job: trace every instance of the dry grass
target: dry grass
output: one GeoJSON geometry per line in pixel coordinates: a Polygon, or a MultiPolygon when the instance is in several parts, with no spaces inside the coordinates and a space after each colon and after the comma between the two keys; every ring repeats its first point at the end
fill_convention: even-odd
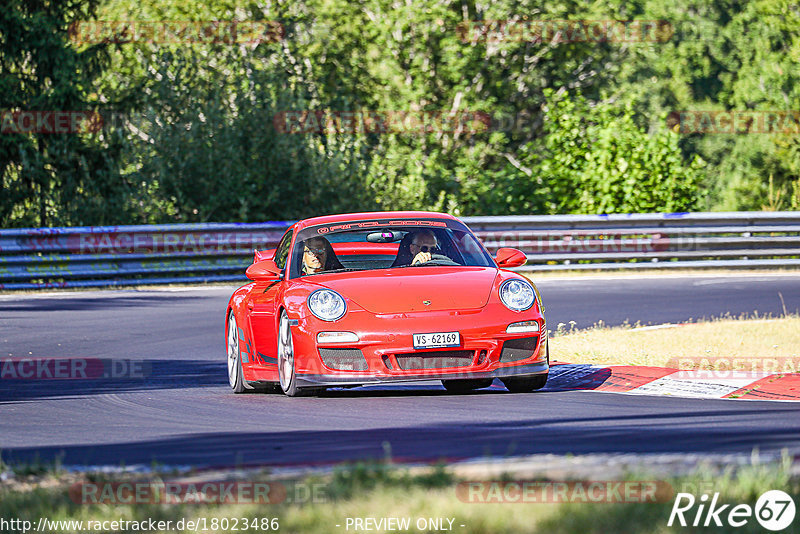
{"type": "Polygon", "coordinates": [[[548,279],[611,278],[663,277],[703,277],[726,276],[796,276],[800,274],[800,270],[794,268],[752,269],[711,268],[707,269],[687,268],[653,269],[625,269],[621,268],[612,270],[578,270],[528,271],[520,273],[535,282],[548,279]]]}
{"type": "Polygon", "coordinates": [[[638,328],[627,326],[609,328],[600,326],[584,330],[570,330],[570,325],[562,325],[550,342],[551,359],[576,363],[636,365],[712,369],[750,369],[755,361],[759,368],[777,360],[780,364],[777,370],[787,372],[800,371],[800,316],[788,316],[781,318],[759,319],[725,319],[659,328],[650,327],[638,328]]]}

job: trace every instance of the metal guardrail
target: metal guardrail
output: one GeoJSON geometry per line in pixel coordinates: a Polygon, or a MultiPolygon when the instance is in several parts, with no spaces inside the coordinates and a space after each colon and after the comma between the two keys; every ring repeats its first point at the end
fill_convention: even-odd
{"type": "Polygon", "coordinates": [[[528,255],[529,262],[521,271],[697,268],[760,268],[800,266],[800,212],[714,212],[702,213],[525,216],[521,217],[473,217],[465,220],[491,252],[503,246],[521,249],[528,255]]]}
{"type": "MultiPolygon", "coordinates": [[[[522,271],[732,267],[800,267],[800,212],[732,212],[714,213],[468,217],[463,219],[493,253],[502,246],[522,249],[530,259],[522,271]]],[[[0,231],[0,289],[69,288],[230,281],[244,281],[244,269],[252,260],[252,249],[274,248],[291,221],[260,223],[190,224],[94,227],[8,229],[0,231]]]]}
{"type": "Polygon", "coordinates": [[[179,283],[197,283],[244,280],[244,270],[252,260],[253,249],[274,248],[291,221],[258,223],[191,224],[15,229],[0,230],[0,289],[74,288],[179,283]]]}

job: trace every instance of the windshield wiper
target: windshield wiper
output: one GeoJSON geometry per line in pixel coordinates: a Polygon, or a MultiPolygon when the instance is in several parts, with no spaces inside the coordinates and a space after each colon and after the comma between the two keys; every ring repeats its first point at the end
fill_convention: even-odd
{"type": "Polygon", "coordinates": [[[422,263],[403,265],[396,266],[391,268],[404,268],[413,267],[434,266],[464,266],[456,262],[450,263],[440,263],[436,260],[430,260],[430,261],[422,263]]]}

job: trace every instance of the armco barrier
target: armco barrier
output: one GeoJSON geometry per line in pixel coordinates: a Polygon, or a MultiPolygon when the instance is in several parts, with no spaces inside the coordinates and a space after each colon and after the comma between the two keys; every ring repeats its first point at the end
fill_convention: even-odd
{"type": "Polygon", "coordinates": [[[743,267],[800,267],[800,212],[721,212],[705,213],[525,216],[517,217],[474,217],[464,219],[491,252],[501,247],[519,248],[529,256],[528,264],[522,270],[534,271],[576,269],[602,270],[607,269],[743,267]]]}
{"type": "MultiPolygon", "coordinates": [[[[800,212],[734,212],[722,213],[468,217],[463,219],[493,254],[500,247],[518,247],[528,255],[529,261],[522,271],[573,269],[609,269],[737,267],[800,267],[800,212]]],[[[229,281],[244,281],[244,269],[252,260],[252,249],[274,248],[291,221],[259,223],[230,223],[22,229],[0,230],[0,289],[30,289],[54,287],[89,287],[229,281]]]]}
{"type": "Polygon", "coordinates": [[[233,223],[54,228],[0,230],[0,289],[28,289],[58,287],[97,287],[191,282],[244,281],[244,269],[252,261],[253,249],[273,248],[292,221],[242,224],[233,223]]]}

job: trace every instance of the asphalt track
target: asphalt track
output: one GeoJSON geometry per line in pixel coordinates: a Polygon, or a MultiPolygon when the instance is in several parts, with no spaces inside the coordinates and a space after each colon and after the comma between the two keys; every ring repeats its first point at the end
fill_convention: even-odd
{"type": "MultiPolygon", "coordinates": [[[[273,394],[231,395],[225,369],[223,316],[232,287],[158,291],[116,291],[0,296],[0,356],[108,358],[141,361],[149,377],[128,379],[72,380],[0,380],[0,447],[4,461],[51,460],[58,457],[64,465],[142,465],[199,466],[319,464],[386,456],[412,461],[548,453],[750,453],[754,447],[773,454],[784,448],[800,455],[800,404],[759,401],[701,400],[566,390],[559,383],[533,394],[511,394],[498,387],[463,396],[451,395],[434,385],[370,388],[329,392],[318,398],[290,398],[273,394]]],[[[606,324],[679,322],[706,317],[752,313],[780,315],[800,312],[800,275],[669,276],[611,279],[546,279],[539,284],[547,309],[549,327],[574,320],[579,328],[603,320],[606,324]]]]}

